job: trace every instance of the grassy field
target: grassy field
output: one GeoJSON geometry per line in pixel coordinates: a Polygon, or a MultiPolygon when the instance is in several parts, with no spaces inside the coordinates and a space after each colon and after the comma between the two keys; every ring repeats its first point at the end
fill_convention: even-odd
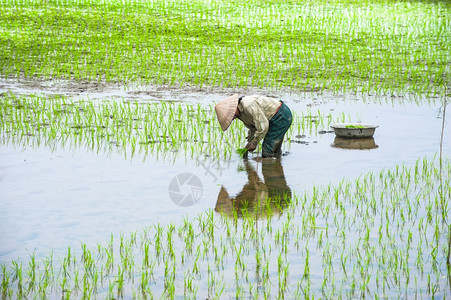
{"type": "Polygon", "coordinates": [[[173,1],[169,0],[147,1],[24,1],[2,0],[0,8],[0,45],[2,52],[0,59],[0,74],[7,77],[68,78],[76,80],[119,82],[124,84],[145,83],[160,85],[211,87],[263,87],[271,89],[288,89],[296,91],[327,90],[339,93],[348,91],[385,94],[422,93],[429,95],[441,95],[450,87],[451,19],[451,3],[444,1],[247,1],[173,1]]]}

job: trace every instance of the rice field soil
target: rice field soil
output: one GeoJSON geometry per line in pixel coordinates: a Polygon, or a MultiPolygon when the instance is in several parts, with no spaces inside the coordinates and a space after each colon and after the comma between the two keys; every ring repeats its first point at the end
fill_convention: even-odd
{"type": "Polygon", "coordinates": [[[0,59],[0,74],[6,77],[87,80],[91,82],[133,84],[139,83],[183,87],[187,86],[233,88],[258,86],[274,90],[354,92],[401,95],[407,93],[442,95],[450,88],[451,19],[450,4],[445,1],[304,1],[185,1],[160,0],[156,1],[104,1],[90,0],[40,1],[2,0],[0,7],[0,45],[2,52],[0,59]]]}

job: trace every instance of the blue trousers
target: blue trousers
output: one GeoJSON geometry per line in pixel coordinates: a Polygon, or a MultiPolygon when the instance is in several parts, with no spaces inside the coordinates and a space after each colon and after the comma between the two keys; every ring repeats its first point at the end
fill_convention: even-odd
{"type": "Polygon", "coordinates": [[[286,104],[282,103],[282,104],[279,110],[269,121],[269,128],[267,133],[263,141],[262,146],[262,156],[267,157],[280,156],[282,153],[281,148],[283,141],[284,136],[287,131],[291,125],[292,121],[292,115],[291,111],[286,104]]]}

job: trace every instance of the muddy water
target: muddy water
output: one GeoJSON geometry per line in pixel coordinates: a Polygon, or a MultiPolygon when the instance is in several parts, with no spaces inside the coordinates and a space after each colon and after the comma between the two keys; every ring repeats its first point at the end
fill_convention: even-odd
{"type": "MultiPolygon", "coordinates": [[[[138,156],[128,160],[118,153],[95,153],[82,149],[58,149],[53,151],[44,146],[30,147],[0,143],[0,189],[1,193],[0,228],[0,262],[6,262],[19,257],[25,260],[35,250],[37,257],[47,256],[52,250],[55,256],[63,255],[69,246],[78,250],[82,241],[90,246],[107,241],[112,233],[116,236],[139,230],[155,223],[180,222],[183,217],[193,218],[202,211],[227,206],[230,199],[239,199],[245,195],[249,197],[255,196],[256,190],[270,194],[275,192],[300,193],[316,184],[336,183],[345,178],[351,179],[369,171],[375,172],[403,163],[410,165],[425,156],[432,157],[439,151],[441,122],[439,117],[440,104],[393,104],[388,101],[366,103],[320,96],[283,94],[286,103],[297,112],[309,109],[348,115],[352,120],[379,125],[372,140],[367,143],[376,147],[369,149],[349,149],[349,143],[335,140],[334,133],[307,135],[303,138],[288,137],[303,143],[285,143],[284,149],[287,153],[279,162],[258,160],[254,153],[246,163],[236,155],[232,160],[214,163],[207,157],[200,156],[193,159],[180,158],[174,161],[138,156]],[[175,204],[169,192],[174,179],[182,173],[194,175],[202,184],[197,187],[194,205],[186,207],[175,204]]],[[[168,100],[192,101],[196,98],[203,104],[220,100],[220,95],[203,92],[189,96],[171,95],[168,100]]],[[[451,152],[451,128],[445,128],[443,151],[448,156],[451,152]]],[[[176,193],[184,195],[191,191],[186,186],[176,193]]],[[[363,146],[360,142],[355,142],[358,148],[363,146]]]]}

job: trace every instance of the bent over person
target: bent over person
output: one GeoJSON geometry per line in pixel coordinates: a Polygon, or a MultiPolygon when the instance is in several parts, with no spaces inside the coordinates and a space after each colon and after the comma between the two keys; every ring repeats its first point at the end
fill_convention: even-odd
{"type": "Polygon", "coordinates": [[[247,138],[248,143],[245,147],[250,151],[254,151],[261,140],[263,139],[262,148],[262,157],[269,157],[280,156],[282,153],[281,148],[284,136],[292,122],[292,115],[290,110],[286,104],[276,98],[256,95],[248,96],[242,96],[235,94],[224,99],[215,105],[215,110],[220,124],[223,131],[227,130],[233,120],[236,118],[242,121],[249,130],[247,138]]]}

